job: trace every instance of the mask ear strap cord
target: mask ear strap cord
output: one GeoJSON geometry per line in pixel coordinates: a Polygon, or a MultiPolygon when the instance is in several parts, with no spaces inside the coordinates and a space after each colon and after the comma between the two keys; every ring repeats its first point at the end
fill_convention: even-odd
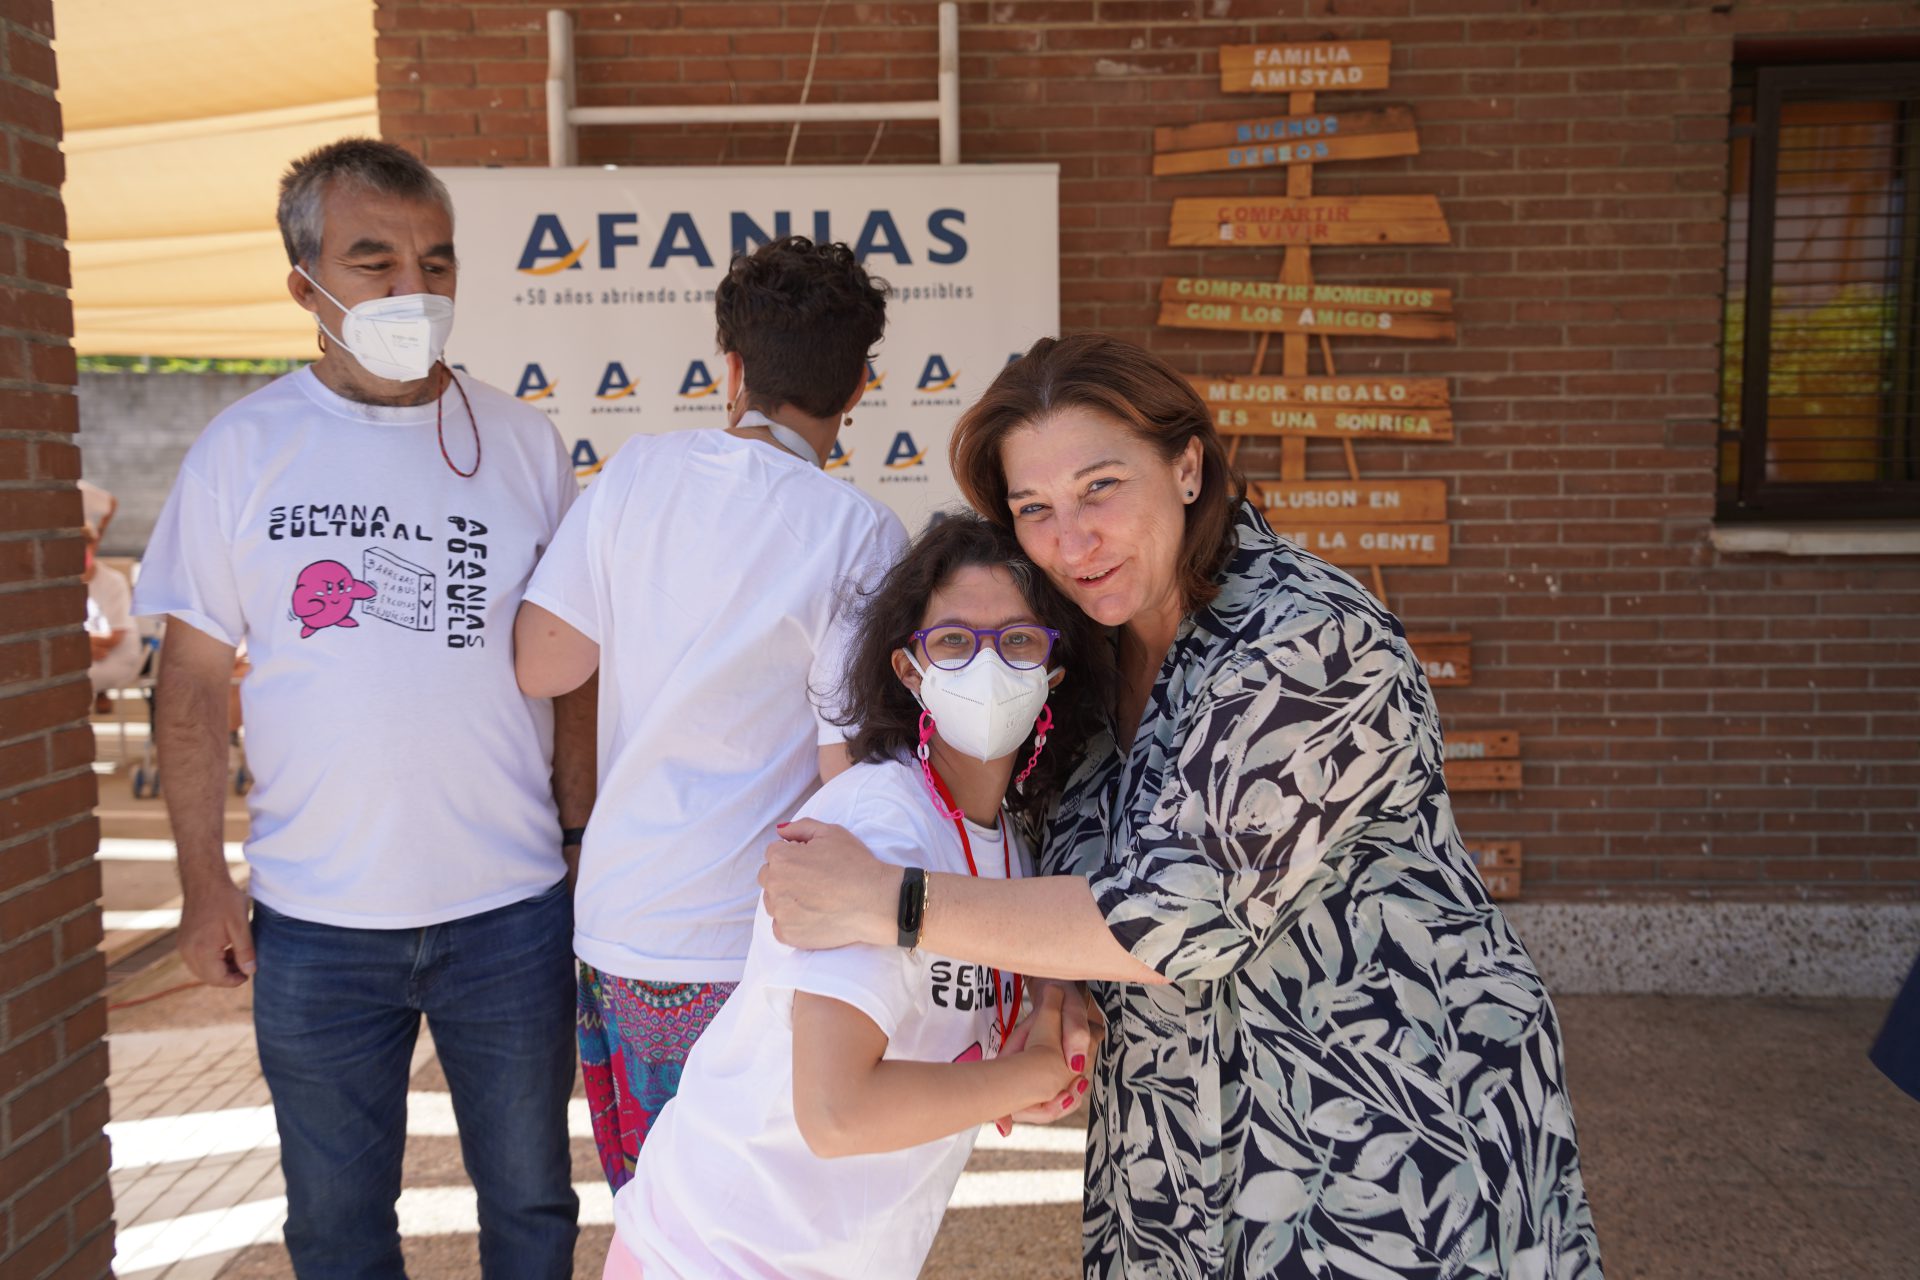
{"type": "Polygon", "coordinates": [[[1023,793],[1026,781],[1036,767],[1053,725],[1053,717],[1050,705],[1044,704],[1035,726],[1035,738],[1034,749],[1024,768],[1015,780],[1015,788],[1023,793]]]}
{"type": "Polygon", "coordinates": [[[935,730],[935,722],[930,712],[922,710],[919,720],[919,730],[920,738],[916,754],[926,787],[937,811],[949,820],[958,821],[963,817],[962,811],[949,805],[943,796],[930,762],[930,740],[935,730]]]}
{"type": "Polygon", "coordinates": [[[436,400],[436,433],[439,449],[444,462],[460,478],[472,478],[481,466],[482,447],[477,425],[467,394],[451,370],[441,362],[436,366],[445,370],[448,382],[458,393],[468,414],[475,447],[475,460],[470,470],[461,471],[450,457],[444,439],[443,407],[445,386],[436,400]]]}

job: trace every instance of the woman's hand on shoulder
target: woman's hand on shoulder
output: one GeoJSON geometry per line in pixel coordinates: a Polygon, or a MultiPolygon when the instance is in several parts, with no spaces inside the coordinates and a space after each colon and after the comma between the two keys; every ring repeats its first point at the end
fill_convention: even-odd
{"type": "Polygon", "coordinates": [[[843,827],[802,818],[780,827],[780,840],[768,846],[758,880],[776,938],[793,947],[818,950],[858,943],[893,945],[897,939],[896,915],[902,869],[877,860],[859,840],[843,827]]]}

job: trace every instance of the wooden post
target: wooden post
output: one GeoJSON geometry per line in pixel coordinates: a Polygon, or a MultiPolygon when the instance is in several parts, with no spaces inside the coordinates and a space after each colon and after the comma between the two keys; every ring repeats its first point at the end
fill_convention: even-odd
{"type": "MultiPolygon", "coordinates": [[[[1310,334],[1286,333],[1282,335],[1283,376],[1304,377],[1309,375],[1310,334]]],[[[1283,482],[1299,482],[1307,478],[1305,437],[1287,437],[1282,439],[1280,476],[1283,482]]],[[[1280,279],[1284,283],[1306,285],[1312,284],[1309,245],[1290,245],[1285,251],[1280,279]]],[[[1288,197],[1300,199],[1312,197],[1313,164],[1297,164],[1287,169],[1288,197]]],[[[1306,116],[1314,112],[1314,93],[1290,93],[1288,110],[1292,116],[1306,116]]],[[[1373,591],[1384,609],[1389,607],[1381,566],[1375,563],[1369,567],[1373,591]]],[[[1344,455],[1350,479],[1361,478],[1351,439],[1343,441],[1344,455]]],[[[1324,375],[1335,376],[1329,339],[1321,335],[1321,352],[1324,375]]],[[[1252,373],[1258,374],[1268,340],[1263,333],[1252,373]]]]}
{"type": "MultiPolygon", "coordinates": [[[[1282,371],[1284,376],[1308,376],[1309,334],[1285,332],[1282,336],[1282,371]]],[[[1296,245],[1285,250],[1280,278],[1283,283],[1305,285],[1312,284],[1310,246],[1296,245]]],[[[1282,440],[1280,473],[1282,481],[1302,481],[1306,479],[1306,439],[1290,437],[1282,440]]],[[[1313,165],[1302,164],[1290,167],[1287,172],[1288,197],[1305,198],[1312,195],[1313,165]]],[[[1310,115],[1314,110],[1315,93],[1306,92],[1289,94],[1289,114],[1296,116],[1310,115]]],[[[1259,373],[1259,360],[1264,357],[1266,341],[1264,334],[1253,372],[1259,373]]]]}

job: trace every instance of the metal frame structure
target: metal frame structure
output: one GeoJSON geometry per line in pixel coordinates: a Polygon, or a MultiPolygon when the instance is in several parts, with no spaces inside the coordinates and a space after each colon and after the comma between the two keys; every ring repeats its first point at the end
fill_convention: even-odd
{"type": "Polygon", "coordinates": [[[550,168],[577,165],[577,131],[580,125],[649,125],[703,123],[790,123],[907,120],[937,120],[941,165],[959,164],[959,109],[958,18],[956,2],[945,0],[938,7],[939,57],[936,99],[902,102],[851,102],[790,104],[580,107],[576,105],[572,17],[566,10],[550,9],[547,16],[549,62],[546,95],[550,168]]]}

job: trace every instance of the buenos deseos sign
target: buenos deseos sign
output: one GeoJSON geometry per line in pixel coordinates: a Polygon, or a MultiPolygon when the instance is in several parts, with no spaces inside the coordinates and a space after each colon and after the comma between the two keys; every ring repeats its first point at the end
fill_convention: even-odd
{"type": "Polygon", "coordinates": [[[733,256],[789,232],[852,245],[869,271],[892,285],[886,335],[869,366],[866,392],[829,463],[830,473],[884,500],[915,531],[931,511],[960,501],[946,459],[952,424],[1006,363],[1038,338],[1057,333],[1059,305],[1057,167],[1052,165],[437,170],[454,196],[461,281],[448,359],[549,414],[566,441],[583,484],[633,434],[725,426],[725,368],[715,344],[714,293],[733,256]]]}

